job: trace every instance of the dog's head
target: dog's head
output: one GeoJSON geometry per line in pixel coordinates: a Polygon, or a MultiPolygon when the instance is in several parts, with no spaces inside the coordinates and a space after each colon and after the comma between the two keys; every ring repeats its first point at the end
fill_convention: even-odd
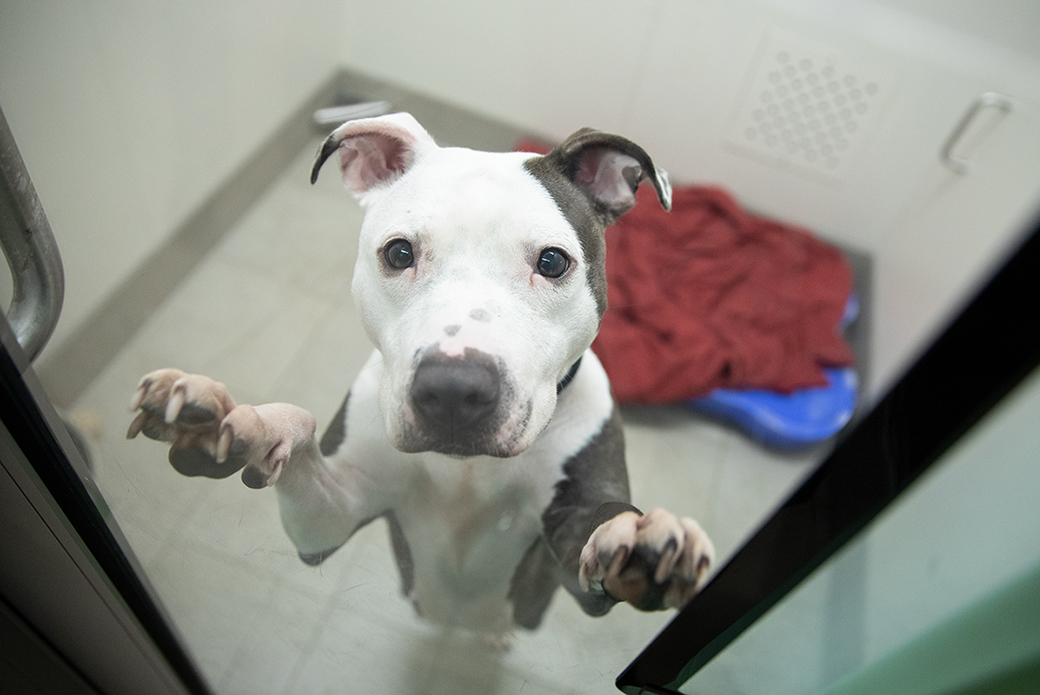
{"type": "Polygon", "coordinates": [[[312,170],[312,183],[325,159],[337,152],[343,181],[366,209],[352,289],[365,328],[385,360],[380,402],[393,445],[404,452],[435,451],[456,456],[514,456],[524,451],[548,424],[556,405],[557,385],[593,341],[606,305],[604,229],[635,203],[635,191],[642,178],[650,178],[665,209],[670,207],[670,182],[640,147],[623,138],[584,128],[546,155],[480,152],[459,148],[440,148],[410,114],[394,115],[348,122],[334,131],[321,148],[312,170]]]}

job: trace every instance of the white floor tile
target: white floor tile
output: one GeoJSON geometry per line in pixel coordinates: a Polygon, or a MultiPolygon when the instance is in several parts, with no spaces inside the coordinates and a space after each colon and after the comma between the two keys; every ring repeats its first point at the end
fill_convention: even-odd
{"type": "Polygon", "coordinates": [[[253,567],[225,554],[213,552],[203,545],[188,540],[178,544],[160,561],[146,568],[149,579],[155,587],[177,630],[208,681],[212,683],[220,682],[242,643],[254,630],[259,620],[268,609],[272,595],[280,581],[269,575],[258,575],[253,567]]]}

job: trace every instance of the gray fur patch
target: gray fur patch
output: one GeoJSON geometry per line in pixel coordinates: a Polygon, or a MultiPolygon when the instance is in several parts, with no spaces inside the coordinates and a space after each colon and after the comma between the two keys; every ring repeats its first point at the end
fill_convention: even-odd
{"type": "Polygon", "coordinates": [[[562,569],[560,581],[578,602],[586,613],[596,616],[605,613],[617,602],[604,594],[582,591],[578,584],[578,571],[581,551],[591,534],[600,523],[624,511],[639,511],[629,504],[629,486],[624,457],[624,439],[620,416],[615,408],[601,430],[578,452],[566,462],[563,469],[564,478],[557,482],[554,498],[543,514],[543,537],[562,569]]]}
{"type": "Polygon", "coordinates": [[[600,316],[605,312],[607,305],[607,287],[605,267],[606,247],[604,233],[606,226],[605,220],[596,213],[588,199],[564,174],[562,163],[551,154],[534,158],[523,163],[528,172],[543,185],[559,208],[562,215],[575,230],[578,236],[587,270],[586,281],[595,299],[600,316]]]}
{"type": "Polygon", "coordinates": [[[528,159],[524,164],[525,169],[545,187],[565,218],[577,232],[588,268],[587,282],[593,293],[601,316],[606,309],[607,299],[604,230],[634,204],[634,195],[641,179],[646,176],[655,188],[661,205],[667,210],[671,207],[671,185],[665,172],[656,168],[648,154],[639,146],[623,137],[584,127],[570,136],[546,155],[528,159]],[[625,175],[625,184],[632,188],[633,197],[630,203],[598,197],[577,184],[584,154],[597,149],[610,150],[629,156],[637,161],[642,170],[630,177],[625,175]]]}
{"type": "Polygon", "coordinates": [[[414,566],[409,546],[399,522],[394,512],[390,511],[385,514],[388,526],[391,541],[402,584],[402,593],[406,596],[410,596],[414,587],[414,566]]]}
{"type": "Polygon", "coordinates": [[[319,443],[319,448],[322,455],[327,456],[331,456],[339,449],[346,437],[346,416],[350,393],[348,392],[337,412],[330,422],[319,443]]]}

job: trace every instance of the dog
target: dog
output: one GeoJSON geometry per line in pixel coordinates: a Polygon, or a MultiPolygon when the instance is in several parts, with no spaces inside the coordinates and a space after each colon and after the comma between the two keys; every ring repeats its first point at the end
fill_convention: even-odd
{"type": "Polygon", "coordinates": [[[387,521],[404,593],[424,618],[497,636],[537,626],[561,584],[589,615],[601,616],[621,601],[647,611],[683,606],[705,582],[715,555],[711,540],[696,521],[657,508],[644,514],[630,503],[622,427],[605,372],[590,347],[607,304],[604,230],[635,203],[636,186],[648,178],[665,210],[670,207],[671,183],[641,147],[620,136],[583,128],[547,154],[495,153],[440,147],[411,115],[403,113],[347,122],[332,132],[319,151],[310,176],[313,184],[325,160],[336,154],[344,184],[365,209],[352,290],[365,330],[376,347],[322,438],[317,439],[315,417],[291,404],[238,405],[220,382],[171,368],[144,375],[133,398],[134,419],[127,433],[170,443],[169,461],[180,474],[223,479],[239,471],[246,486],[276,490],[282,524],[304,563],[319,565],[363,526],[381,517],[387,521]]]}

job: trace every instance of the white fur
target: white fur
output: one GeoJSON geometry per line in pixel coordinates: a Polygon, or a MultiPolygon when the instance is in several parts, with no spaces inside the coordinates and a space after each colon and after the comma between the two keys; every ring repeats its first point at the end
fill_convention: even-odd
{"type": "Polygon", "coordinates": [[[491,631],[507,629],[511,614],[507,596],[511,579],[523,555],[542,531],[541,515],[552,500],[565,461],[601,430],[612,410],[612,402],[603,396],[609,387],[606,374],[593,352],[587,351],[576,376],[561,398],[553,419],[534,444],[518,456],[506,459],[482,456],[462,460],[431,452],[405,454],[391,447],[377,407],[379,386],[385,367],[379,352],[373,354],[352,387],[346,424],[347,438],[340,450],[326,461],[287,468],[277,485],[285,528],[298,548],[309,553],[335,548],[348,539],[328,533],[341,533],[363,520],[393,510],[408,540],[415,568],[414,599],[425,616],[437,621],[491,631]],[[295,510],[292,500],[300,498],[298,485],[310,485],[315,478],[335,481],[325,491],[339,500],[322,511],[315,508],[309,495],[306,509],[295,510]]]}
{"type": "Polygon", "coordinates": [[[383,356],[386,366],[380,399],[390,440],[400,444],[407,421],[414,417],[406,396],[418,355],[438,344],[442,353],[456,356],[470,347],[502,360],[511,400],[502,404],[507,416],[496,437],[510,456],[528,448],[552,416],[556,398],[556,383],[590,343],[599,325],[595,299],[586,281],[586,268],[579,239],[543,186],[521,167],[528,154],[491,154],[458,148],[424,149],[412,168],[395,182],[364,194],[366,213],[352,288],[366,330],[383,356]],[[395,238],[411,242],[416,259],[415,266],[393,274],[383,271],[382,249],[395,238]],[[552,281],[535,272],[535,266],[542,249],[558,246],[572,259],[566,276],[552,281]],[[453,336],[445,328],[459,326],[453,336]]]}

